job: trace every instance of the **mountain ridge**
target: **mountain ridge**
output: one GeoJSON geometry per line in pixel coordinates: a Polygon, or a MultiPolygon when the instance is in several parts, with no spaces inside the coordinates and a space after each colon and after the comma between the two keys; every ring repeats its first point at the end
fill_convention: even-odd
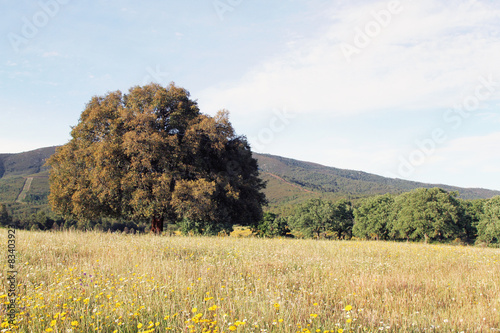
{"type": "MultiPolygon", "coordinates": [[[[268,154],[252,153],[257,160],[262,178],[269,183],[264,191],[270,202],[269,209],[273,210],[285,205],[292,205],[313,198],[320,198],[335,200],[342,198],[357,199],[385,193],[398,194],[418,188],[426,188],[439,187],[449,191],[458,191],[462,199],[485,199],[500,195],[500,191],[478,188],[465,188],[442,184],[433,184],[410,181],[396,178],[389,178],[361,171],[337,168],[326,166],[313,162],[304,161],[268,154]]],[[[49,167],[45,166],[45,161],[55,152],[57,145],[20,153],[0,154],[0,202],[13,202],[22,191],[26,178],[33,177],[33,183],[28,194],[32,194],[31,198],[35,197],[45,201],[49,191],[48,184],[48,173],[49,167]]]]}
{"type": "MultiPolygon", "coordinates": [[[[342,169],[326,166],[313,162],[304,161],[268,154],[254,154],[258,161],[260,169],[264,172],[268,172],[282,178],[288,182],[330,197],[341,197],[360,198],[372,195],[389,193],[393,194],[397,194],[409,191],[418,188],[428,188],[439,187],[449,191],[458,191],[460,195],[463,199],[471,199],[490,198],[497,195],[500,195],[500,191],[480,188],[465,188],[443,184],[435,184],[418,182],[395,178],[391,178],[356,170],[342,169]]],[[[267,179],[269,181],[275,181],[267,179]]]]}
{"type": "Polygon", "coordinates": [[[29,151],[18,153],[10,153],[4,154],[0,153],[0,179],[6,176],[26,175],[31,174],[36,174],[48,170],[48,167],[44,166],[46,159],[55,153],[56,145],[51,147],[45,147],[29,151]]]}

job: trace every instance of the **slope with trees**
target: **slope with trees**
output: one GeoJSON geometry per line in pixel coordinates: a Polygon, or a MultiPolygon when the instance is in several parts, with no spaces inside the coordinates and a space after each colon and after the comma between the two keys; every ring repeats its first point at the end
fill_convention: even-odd
{"type": "Polygon", "coordinates": [[[461,199],[487,199],[500,194],[500,191],[477,188],[463,188],[447,185],[422,183],[393,178],[389,178],[360,171],[334,168],[314,163],[266,154],[254,154],[262,171],[282,178],[286,181],[314,193],[298,190],[272,177],[263,176],[269,183],[269,187],[266,191],[269,201],[274,204],[272,209],[278,211],[281,206],[291,204],[297,204],[315,198],[322,198],[330,200],[337,200],[341,198],[356,199],[385,194],[399,194],[419,188],[433,188],[438,187],[450,192],[458,191],[461,199]]]}
{"type": "MultiPolygon", "coordinates": [[[[438,187],[450,191],[458,191],[461,199],[488,199],[496,195],[500,195],[500,191],[428,184],[407,181],[399,179],[390,179],[358,171],[338,169],[277,156],[253,153],[252,155],[257,161],[261,171],[260,176],[268,185],[263,191],[269,201],[269,206],[265,209],[276,213],[287,207],[302,203],[310,199],[319,198],[336,201],[342,198],[348,198],[354,200],[387,193],[398,194],[418,188],[429,188],[438,187]],[[332,189],[332,185],[324,185],[330,181],[336,182],[337,186],[332,189]],[[307,176],[310,172],[311,176],[307,176]]],[[[2,160],[7,165],[8,169],[0,180],[0,202],[9,203],[14,201],[22,189],[26,177],[34,177],[31,188],[25,200],[26,203],[32,204],[46,205],[49,191],[48,180],[48,172],[49,166],[43,166],[45,162],[55,151],[55,147],[48,147],[17,154],[0,154],[0,169],[3,165],[2,160]]]]}

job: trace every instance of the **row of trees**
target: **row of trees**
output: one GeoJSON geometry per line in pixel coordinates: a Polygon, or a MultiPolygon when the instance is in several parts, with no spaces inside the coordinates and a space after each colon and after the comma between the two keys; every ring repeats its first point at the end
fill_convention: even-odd
{"type": "Polygon", "coordinates": [[[40,230],[44,231],[53,230],[66,230],[70,229],[87,230],[119,231],[132,232],[144,232],[147,227],[147,223],[128,220],[120,220],[105,218],[94,220],[79,220],[65,219],[57,215],[50,211],[44,210],[40,210],[34,213],[28,213],[26,212],[14,214],[4,205],[0,203],[0,226],[5,227],[13,227],[17,229],[30,230],[40,230]]]}
{"type": "Polygon", "coordinates": [[[358,237],[372,239],[402,239],[416,241],[424,240],[437,241],[446,241],[458,239],[468,242],[477,241],[488,243],[498,243],[500,239],[500,196],[487,200],[481,200],[465,201],[457,198],[458,193],[454,192],[450,193],[438,188],[431,189],[419,189],[396,196],[384,195],[365,199],[354,212],[355,222],[353,229],[353,234],[358,237]]]}
{"type": "Polygon", "coordinates": [[[349,202],[344,200],[333,202],[315,199],[298,206],[293,213],[285,217],[273,215],[268,215],[265,223],[259,226],[258,232],[265,236],[283,235],[290,234],[319,238],[326,237],[344,239],[354,236],[362,239],[391,240],[430,241],[445,242],[459,239],[464,242],[471,242],[476,241],[488,243],[500,243],[500,196],[487,200],[479,200],[467,201],[459,199],[456,192],[449,192],[438,188],[426,189],[422,188],[395,196],[388,194],[371,197],[360,201],[354,206],[349,202]]]}
{"type": "MultiPolygon", "coordinates": [[[[350,201],[342,200],[336,202],[314,199],[296,207],[294,211],[286,216],[266,212],[260,222],[251,226],[258,235],[264,237],[291,237],[350,239],[352,236],[364,239],[448,242],[458,239],[463,242],[500,243],[500,196],[487,200],[462,200],[457,197],[457,193],[450,193],[438,188],[431,189],[419,189],[396,196],[387,194],[364,199],[353,205],[350,201]]],[[[141,222],[107,219],[102,219],[87,221],[79,220],[65,220],[43,211],[16,219],[12,218],[5,206],[0,205],[0,224],[6,226],[11,224],[23,229],[56,230],[62,228],[73,228],[85,230],[136,231],[145,231],[148,222],[141,222]]],[[[178,222],[175,228],[186,234],[211,234],[210,229],[204,229],[187,218],[178,222]]]]}
{"type": "Polygon", "coordinates": [[[346,200],[342,200],[335,202],[318,199],[313,199],[297,206],[286,215],[281,215],[268,212],[264,214],[264,218],[257,226],[254,231],[258,236],[269,237],[293,237],[351,239],[354,222],[354,209],[351,203],[346,200]]]}

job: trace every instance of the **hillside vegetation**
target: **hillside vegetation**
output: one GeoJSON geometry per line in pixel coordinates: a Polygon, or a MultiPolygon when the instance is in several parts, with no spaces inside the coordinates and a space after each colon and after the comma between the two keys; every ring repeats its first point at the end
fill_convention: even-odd
{"type": "Polygon", "coordinates": [[[487,199],[500,194],[500,191],[477,188],[463,188],[440,184],[431,184],[388,178],[360,171],[348,170],[329,167],[314,163],[295,160],[278,156],[263,154],[254,154],[263,173],[263,177],[269,182],[266,192],[272,208],[276,208],[285,204],[302,202],[312,198],[322,197],[326,199],[336,199],[343,198],[354,199],[387,193],[398,194],[420,188],[431,188],[438,187],[450,192],[458,191],[461,199],[487,199]]]}
{"type": "Polygon", "coordinates": [[[55,152],[56,147],[47,147],[31,151],[15,154],[0,154],[0,203],[5,203],[13,210],[16,216],[27,216],[41,209],[48,209],[48,204],[47,198],[49,193],[49,185],[48,181],[49,173],[48,169],[45,165],[46,160],[55,152]],[[29,178],[33,178],[28,191],[21,196],[24,187],[29,178]]]}
{"type": "Polygon", "coordinates": [[[0,154],[0,178],[6,178],[18,176],[25,176],[40,173],[49,168],[44,166],[45,162],[55,151],[56,147],[45,147],[47,148],[42,148],[31,151],[15,154],[0,154]]]}
{"type": "MultiPolygon", "coordinates": [[[[452,186],[421,183],[383,177],[359,171],[339,169],[277,156],[253,153],[259,164],[262,179],[267,182],[267,188],[263,190],[269,201],[266,211],[277,212],[291,212],[297,204],[303,203],[312,199],[319,199],[336,201],[343,198],[353,201],[379,194],[391,193],[398,194],[418,188],[432,188],[437,186],[448,191],[458,191],[461,199],[485,199],[500,195],[500,191],[495,191],[484,189],[461,188],[452,186]]],[[[47,147],[32,151],[16,154],[0,154],[0,203],[5,203],[15,216],[27,218],[30,214],[42,210],[48,210],[49,181],[48,183],[49,169],[44,163],[55,151],[56,147],[47,147]],[[33,177],[30,188],[22,202],[16,202],[23,189],[27,179],[33,177]]]]}
{"type": "MultiPolygon", "coordinates": [[[[261,170],[261,177],[269,183],[264,191],[270,203],[269,208],[272,210],[282,206],[306,201],[313,198],[321,198],[334,200],[342,198],[361,198],[384,193],[398,194],[418,188],[428,188],[439,187],[449,191],[458,191],[461,199],[487,199],[500,194],[500,191],[476,188],[462,188],[448,185],[430,184],[388,178],[359,171],[340,169],[302,161],[271,155],[253,153],[261,170]]],[[[45,161],[55,152],[56,147],[48,147],[17,154],[0,154],[0,202],[9,203],[14,202],[24,186],[24,179],[29,176],[34,177],[30,192],[32,200],[45,198],[49,191],[48,182],[48,167],[44,166],[45,161]]]]}

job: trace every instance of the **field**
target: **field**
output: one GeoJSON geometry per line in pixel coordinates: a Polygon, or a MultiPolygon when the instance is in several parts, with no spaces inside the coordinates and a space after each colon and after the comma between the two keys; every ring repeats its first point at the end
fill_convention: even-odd
{"type": "MultiPolygon", "coordinates": [[[[216,237],[166,237],[90,232],[38,232],[16,231],[17,307],[20,311],[17,327],[9,327],[5,313],[7,284],[7,248],[1,258],[3,266],[1,300],[2,332],[286,332],[359,332],[388,331],[392,332],[451,331],[487,332],[500,331],[500,253],[499,249],[405,243],[216,237]]],[[[0,237],[7,243],[7,231],[2,228],[0,237]]]]}

